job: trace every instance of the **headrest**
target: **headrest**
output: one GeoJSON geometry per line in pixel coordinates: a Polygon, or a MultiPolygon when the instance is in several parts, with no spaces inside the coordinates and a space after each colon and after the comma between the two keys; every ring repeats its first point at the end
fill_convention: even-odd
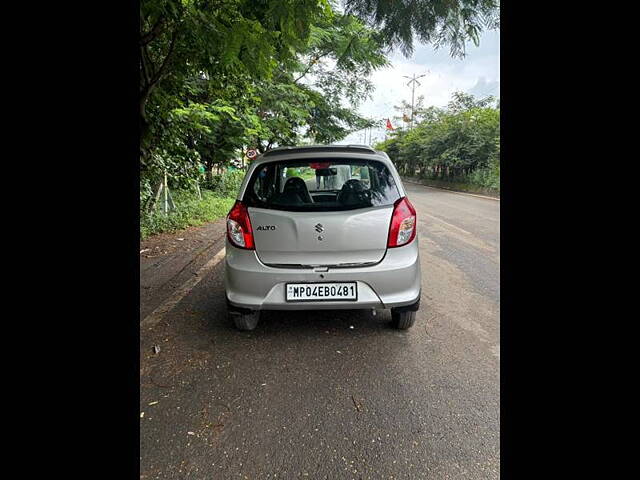
{"type": "Polygon", "coordinates": [[[356,192],[361,192],[365,191],[365,189],[363,185],[359,180],[355,179],[351,179],[347,181],[343,185],[342,189],[346,191],[346,190],[356,192]]]}
{"type": "Polygon", "coordinates": [[[300,191],[306,189],[306,185],[303,179],[299,177],[292,177],[286,180],[283,191],[300,191]]]}

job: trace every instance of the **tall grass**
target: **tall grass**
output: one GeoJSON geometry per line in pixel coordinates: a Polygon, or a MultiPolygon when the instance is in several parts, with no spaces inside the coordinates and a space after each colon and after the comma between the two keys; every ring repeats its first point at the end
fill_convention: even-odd
{"type": "Polygon", "coordinates": [[[199,199],[197,193],[189,191],[172,191],[172,196],[178,209],[165,214],[159,207],[151,212],[140,211],[140,233],[141,239],[160,233],[177,231],[192,226],[196,226],[225,217],[235,201],[234,197],[221,197],[212,191],[202,189],[202,199],[199,199]]]}
{"type": "Polygon", "coordinates": [[[484,168],[475,170],[468,175],[449,177],[441,177],[429,175],[425,175],[420,178],[422,182],[428,185],[457,190],[481,193],[496,194],[500,194],[500,168],[499,164],[495,163],[484,168]]]}
{"type": "MultiPolygon", "coordinates": [[[[245,170],[227,171],[220,175],[215,175],[205,182],[201,190],[202,198],[200,199],[194,190],[171,190],[177,209],[166,214],[161,209],[159,204],[152,212],[141,207],[140,216],[140,233],[141,239],[160,233],[177,231],[192,226],[196,226],[219,219],[225,216],[233,205],[240,186],[245,175],[245,170]]],[[[148,205],[152,198],[153,192],[148,183],[141,185],[141,205],[148,205]]]]}
{"type": "Polygon", "coordinates": [[[473,171],[468,177],[468,181],[470,184],[498,192],[500,192],[500,167],[498,163],[497,165],[490,165],[489,167],[473,171]]]}

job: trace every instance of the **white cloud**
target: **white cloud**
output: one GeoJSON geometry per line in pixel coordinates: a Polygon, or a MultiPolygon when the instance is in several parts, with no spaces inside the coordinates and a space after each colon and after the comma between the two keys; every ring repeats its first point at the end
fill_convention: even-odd
{"type": "MultiPolygon", "coordinates": [[[[364,116],[380,119],[392,117],[399,114],[392,106],[400,104],[402,100],[411,101],[411,89],[406,84],[407,80],[403,76],[419,75],[428,72],[426,76],[420,79],[421,86],[416,86],[415,96],[424,95],[426,106],[445,106],[449,101],[454,91],[464,91],[480,96],[492,95],[498,97],[500,92],[500,53],[499,49],[500,31],[490,31],[483,34],[480,39],[480,47],[467,46],[467,56],[462,59],[450,57],[448,50],[434,50],[431,46],[417,45],[412,58],[406,58],[397,53],[390,57],[391,65],[375,73],[370,77],[376,89],[371,100],[363,103],[358,110],[364,116]]],[[[355,132],[337,144],[363,143],[363,132],[355,132]]],[[[373,129],[372,136],[380,140],[384,139],[385,129],[373,129]]]]}

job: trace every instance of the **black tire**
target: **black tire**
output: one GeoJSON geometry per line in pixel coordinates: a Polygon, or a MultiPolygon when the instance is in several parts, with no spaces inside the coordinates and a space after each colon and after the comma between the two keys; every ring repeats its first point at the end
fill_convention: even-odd
{"type": "Polygon", "coordinates": [[[402,330],[406,330],[413,326],[415,322],[416,311],[405,311],[397,312],[392,309],[392,323],[394,328],[402,330]]]}
{"type": "Polygon", "coordinates": [[[251,331],[255,329],[258,323],[259,319],[259,311],[255,311],[250,313],[243,313],[231,311],[230,310],[229,315],[232,318],[237,329],[243,331],[251,331]]]}

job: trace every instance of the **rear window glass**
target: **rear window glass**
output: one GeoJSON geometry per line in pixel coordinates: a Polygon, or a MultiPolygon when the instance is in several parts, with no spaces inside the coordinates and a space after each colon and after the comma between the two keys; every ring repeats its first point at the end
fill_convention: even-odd
{"type": "Polygon", "coordinates": [[[297,211],[321,211],[344,210],[391,205],[400,198],[399,191],[389,170],[382,162],[366,160],[292,160],[266,163],[253,172],[243,199],[248,206],[273,209],[297,211]]]}

